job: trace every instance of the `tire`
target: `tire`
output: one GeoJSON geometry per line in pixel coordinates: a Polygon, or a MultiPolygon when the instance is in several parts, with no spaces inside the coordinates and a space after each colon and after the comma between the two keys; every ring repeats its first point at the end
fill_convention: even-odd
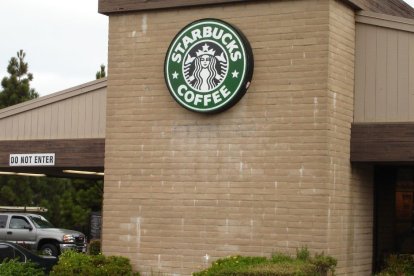
{"type": "Polygon", "coordinates": [[[45,243],[47,244],[42,245],[40,249],[42,255],[51,256],[58,256],[59,254],[59,252],[56,245],[49,243],[45,243]]]}

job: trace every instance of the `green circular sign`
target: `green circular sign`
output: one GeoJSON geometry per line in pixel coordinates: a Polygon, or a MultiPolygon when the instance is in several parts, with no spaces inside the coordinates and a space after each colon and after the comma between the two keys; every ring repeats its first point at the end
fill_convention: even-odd
{"type": "Polygon", "coordinates": [[[171,43],[166,56],[164,68],[164,73],[167,86],[174,99],[182,106],[192,111],[204,113],[216,113],[228,109],[240,100],[250,85],[253,72],[253,55],[250,45],[244,35],[235,27],[223,21],[215,19],[202,19],[189,24],[179,32],[171,43]]]}

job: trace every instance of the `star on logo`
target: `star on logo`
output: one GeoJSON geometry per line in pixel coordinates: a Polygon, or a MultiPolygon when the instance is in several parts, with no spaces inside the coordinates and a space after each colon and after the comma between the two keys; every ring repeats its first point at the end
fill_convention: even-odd
{"type": "Polygon", "coordinates": [[[232,71],[232,77],[234,78],[238,78],[239,71],[238,73],[235,69],[233,73],[232,71]]]}
{"type": "Polygon", "coordinates": [[[177,79],[179,75],[175,70],[173,74],[172,73],[173,79],[177,79]]]}
{"type": "Polygon", "coordinates": [[[203,50],[203,51],[207,52],[209,47],[207,44],[205,44],[202,46],[203,50]]]}

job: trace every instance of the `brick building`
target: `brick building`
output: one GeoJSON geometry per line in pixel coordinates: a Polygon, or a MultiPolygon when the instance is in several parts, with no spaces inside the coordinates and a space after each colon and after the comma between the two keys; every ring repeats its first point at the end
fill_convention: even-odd
{"type": "MultiPolygon", "coordinates": [[[[414,201],[414,10],[400,0],[269,0],[131,1],[99,0],[99,12],[109,16],[109,77],[0,111],[0,171],[40,173],[65,177],[76,170],[96,172],[88,176],[98,179],[105,173],[102,240],[104,253],[129,257],[135,269],[148,274],[152,272],[170,275],[188,275],[207,266],[215,259],[234,254],[267,256],[276,251],[294,253],[297,248],[306,246],[312,251],[323,251],[338,258],[337,273],[343,275],[370,275],[389,252],[414,253],[413,219],[414,201]],[[251,83],[245,95],[229,109],[210,114],[189,111],[176,101],[164,77],[166,56],[177,34],[190,23],[205,18],[223,20],[241,31],[252,48],[254,67],[251,83]],[[10,167],[10,153],[53,152],[57,162],[48,168],[10,167]]],[[[239,72],[229,69],[235,78],[239,72]]]]}
{"type": "Polygon", "coordinates": [[[412,169],[394,166],[414,160],[411,152],[412,136],[401,134],[412,128],[413,113],[411,109],[414,85],[411,79],[414,66],[413,10],[401,1],[335,1],[331,0],[273,1],[101,1],[99,11],[109,16],[109,77],[108,82],[103,249],[106,253],[127,255],[141,271],[157,270],[174,274],[187,274],[205,264],[207,255],[212,259],[233,254],[269,255],[274,251],[292,251],[302,246],[332,254],[339,259],[338,273],[366,276],[381,259],[382,253],[398,249],[398,226],[390,226],[397,217],[396,211],[381,219],[394,206],[398,209],[398,197],[409,196],[412,204],[412,169]],[[244,98],[230,110],[214,115],[192,113],[180,107],[166,91],[163,75],[163,63],[169,43],[181,28],[194,20],[213,17],[235,24],[245,34],[253,49],[255,66],[252,84],[244,98]],[[398,195],[399,175],[407,182],[405,194],[398,195]],[[380,176],[385,170],[388,177],[380,176]]]}
{"type": "MultiPolygon", "coordinates": [[[[399,174],[396,165],[412,161],[413,136],[401,134],[413,129],[414,49],[414,10],[401,1],[349,0],[247,1],[236,0],[172,1],[123,1],[99,0],[99,12],[109,16],[109,74],[107,90],[107,112],[103,246],[104,253],[126,255],[140,271],[158,271],[174,275],[186,275],[207,265],[208,261],[234,254],[269,256],[273,251],[292,252],[302,246],[333,255],[339,260],[337,273],[349,275],[369,275],[384,254],[398,247],[395,227],[388,224],[397,218],[392,211],[385,220],[378,210],[391,210],[395,203],[394,193],[390,195],[386,190],[395,191],[397,176],[385,186],[378,183],[399,174]],[[180,107],[169,94],[165,84],[163,67],[167,50],[175,35],[187,24],[202,18],[217,18],[238,26],[252,46],[255,66],[252,83],[245,96],[233,107],[221,113],[210,115],[195,113],[180,107]],[[389,244],[381,236],[393,236],[389,244]],[[387,179],[379,175],[389,170],[387,179]],[[390,152],[394,152],[394,159],[390,159],[390,152]]],[[[409,183],[406,187],[412,204],[413,179],[412,168],[408,167],[403,174],[409,183]]]]}

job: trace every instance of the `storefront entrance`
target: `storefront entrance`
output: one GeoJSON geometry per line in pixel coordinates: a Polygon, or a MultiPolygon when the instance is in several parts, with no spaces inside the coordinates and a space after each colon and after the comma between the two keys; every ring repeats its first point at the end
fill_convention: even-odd
{"type": "Polygon", "coordinates": [[[374,224],[375,228],[374,233],[374,270],[378,271],[383,264],[385,258],[390,254],[414,254],[414,167],[410,166],[379,166],[375,168],[375,206],[374,213],[375,219],[374,224]]]}

